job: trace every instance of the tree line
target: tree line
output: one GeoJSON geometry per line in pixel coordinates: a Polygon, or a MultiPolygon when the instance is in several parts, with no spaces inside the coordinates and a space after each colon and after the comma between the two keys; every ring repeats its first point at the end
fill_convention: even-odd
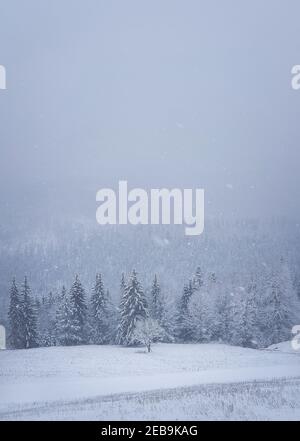
{"type": "Polygon", "coordinates": [[[65,346],[89,344],[118,344],[126,346],[142,343],[150,350],[152,341],[175,342],[220,342],[247,347],[264,347],[290,338],[291,328],[300,321],[300,303],[295,290],[289,268],[282,261],[278,270],[267,273],[263,279],[257,275],[253,275],[246,287],[228,286],[219,281],[215,273],[204,273],[200,267],[186,284],[174,305],[168,303],[161,288],[156,274],[148,294],[146,294],[135,270],[127,277],[122,273],[120,285],[120,301],[118,307],[113,303],[108,289],[105,288],[101,273],[97,274],[91,293],[87,294],[77,274],[69,291],[64,286],[58,295],[50,294],[39,299],[33,298],[26,276],[20,290],[13,279],[10,291],[9,320],[9,346],[16,349],[24,349],[42,346],[65,346]]]}

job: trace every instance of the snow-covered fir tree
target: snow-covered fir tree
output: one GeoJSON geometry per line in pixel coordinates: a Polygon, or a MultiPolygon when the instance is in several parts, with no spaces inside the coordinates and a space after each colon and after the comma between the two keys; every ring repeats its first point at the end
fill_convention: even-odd
{"type": "Polygon", "coordinates": [[[110,294],[106,291],[105,291],[103,283],[101,274],[97,274],[95,284],[93,288],[91,299],[90,316],[90,334],[91,342],[95,344],[104,344],[109,343],[111,339],[111,335],[110,324],[111,314],[108,295],[110,294]]]}
{"type": "Polygon", "coordinates": [[[177,315],[176,322],[176,335],[179,341],[190,341],[192,338],[193,331],[192,327],[192,323],[190,315],[189,305],[194,292],[194,286],[192,281],[190,280],[188,284],[184,286],[183,293],[178,303],[177,315]]]}
{"type": "Polygon", "coordinates": [[[234,287],[232,291],[230,292],[229,297],[227,312],[227,324],[229,324],[227,329],[227,333],[225,334],[226,342],[238,346],[243,346],[243,322],[244,304],[243,302],[244,290],[234,287]]]}
{"type": "Polygon", "coordinates": [[[283,293],[278,280],[278,275],[273,272],[270,276],[267,287],[263,305],[264,307],[262,312],[263,320],[261,323],[262,328],[265,339],[270,344],[278,342],[284,340],[283,335],[283,331],[282,326],[285,332],[285,325],[288,318],[288,309],[286,304],[283,298],[283,293]]]}
{"type": "Polygon", "coordinates": [[[166,300],[163,294],[156,274],[155,274],[150,293],[150,306],[151,318],[156,321],[157,321],[160,326],[164,331],[160,337],[161,341],[168,342],[174,341],[172,336],[173,332],[173,328],[170,322],[168,313],[166,305],[166,300]]]}
{"type": "Polygon", "coordinates": [[[293,280],[292,273],[290,268],[287,264],[283,258],[281,260],[281,269],[279,273],[279,280],[284,293],[283,296],[285,302],[287,302],[289,311],[287,319],[286,328],[286,335],[290,334],[290,326],[292,327],[300,322],[300,302],[298,297],[297,290],[294,285],[293,280]]]}
{"type": "Polygon", "coordinates": [[[191,339],[196,342],[208,342],[214,340],[217,333],[218,325],[217,320],[218,318],[216,312],[215,301],[215,297],[213,296],[213,292],[208,291],[209,286],[201,286],[201,288],[195,290],[193,296],[192,296],[188,306],[188,326],[191,339]]]}
{"type": "MultiPolygon", "coordinates": [[[[56,314],[56,322],[55,326],[56,340],[58,345],[67,346],[73,345],[75,340],[74,335],[74,320],[72,317],[70,301],[69,297],[66,290],[64,286],[63,286],[61,294],[58,301],[58,308],[56,314]]],[[[76,327],[76,333],[77,331],[77,325],[76,327]]]]}
{"type": "Polygon", "coordinates": [[[109,324],[108,329],[108,336],[107,334],[108,342],[109,344],[113,344],[116,343],[116,340],[118,328],[118,317],[119,319],[118,309],[114,304],[111,297],[110,292],[107,288],[106,292],[107,306],[107,315],[109,324]]]}
{"type": "Polygon", "coordinates": [[[8,315],[9,319],[9,339],[11,346],[15,349],[19,349],[23,348],[23,339],[22,318],[21,301],[15,279],[13,279],[10,291],[10,302],[8,315]]]}
{"type": "Polygon", "coordinates": [[[42,301],[40,301],[37,298],[35,303],[39,318],[38,325],[39,337],[41,346],[55,346],[56,342],[56,333],[55,329],[56,321],[56,311],[58,307],[58,303],[59,299],[50,292],[47,296],[43,296],[42,301]]]}
{"type": "Polygon", "coordinates": [[[149,292],[150,311],[148,312],[147,301],[134,270],[127,282],[123,273],[121,283],[121,299],[118,314],[110,299],[108,291],[104,288],[101,275],[97,275],[93,290],[88,314],[83,288],[77,275],[68,296],[64,288],[60,296],[50,294],[33,302],[26,278],[20,295],[14,280],[11,288],[9,309],[10,343],[13,348],[25,348],[38,346],[86,344],[90,342],[99,344],[116,342],[125,345],[133,344],[133,332],[138,322],[150,316],[166,331],[164,341],[174,341],[174,337],[180,342],[199,342],[220,341],[231,344],[249,347],[265,347],[271,344],[290,339],[291,328],[300,321],[299,300],[295,290],[297,286],[295,273],[292,274],[285,261],[281,260],[276,266],[262,265],[251,269],[252,276],[249,280],[250,268],[241,273],[237,272],[229,278],[220,273],[208,273],[199,268],[185,287],[178,300],[173,293],[174,287],[166,286],[163,295],[156,274],[149,292]],[[38,327],[36,317],[36,305],[38,314],[38,327]]]}
{"type": "Polygon", "coordinates": [[[23,338],[23,347],[27,349],[30,348],[38,347],[37,317],[37,313],[32,299],[29,285],[26,276],[24,282],[22,286],[21,297],[21,313],[22,317],[21,322],[21,326],[23,338]]]}
{"type": "Polygon", "coordinates": [[[232,314],[231,315],[233,301],[232,297],[234,296],[233,292],[228,290],[228,288],[224,288],[219,291],[217,299],[217,306],[218,322],[219,324],[217,334],[217,340],[226,343],[230,343],[231,328],[231,324],[232,314]]]}
{"type": "Polygon", "coordinates": [[[158,321],[161,324],[163,320],[164,312],[164,303],[162,297],[161,289],[158,280],[157,275],[155,274],[151,289],[151,315],[153,319],[158,321]]]}
{"type": "Polygon", "coordinates": [[[122,272],[120,286],[120,301],[119,305],[117,309],[118,317],[118,323],[116,333],[116,339],[115,339],[117,344],[121,344],[123,334],[122,327],[121,322],[122,324],[121,317],[121,312],[124,308],[124,304],[125,296],[124,296],[126,284],[126,280],[124,272],[122,272]]]}
{"type": "Polygon", "coordinates": [[[282,260],[277,271],[272,271],[267,280],[265,294],[262,302],[261,317],[260,323],[262,335],[264,336],[264,341],[267,345],[284,341],[290,338],[292,327],[299,321],[299,302],[293,286],[290,270],[282,260]]]}
{"type": "Polygon", "coordinates": [[[85,297],[85,292],[77,274],[75,280],[71,288],[69,298],[71,315],[72,339],[72,343],[75,345],[83,344],[87,342],[87,307],[85,297]]]}
{"type": "Polygon", "coordinates": [[[247,289],[243,301],[243,310],[241,328],[241,342],[242,346],[247,347],[255,347],[259,346],[259,342],[260,338],[259,333],[259,314],[258,316],[260,305],[259,300],[258,289],[257,285],[253,276],[247,289]]]}
{"type": "Polygon", "coordinates": [[[133,343],[132,336],[138,321],[146,319],[148,316],[148,308],[146,299],[141,285],[138,280],[136,271],[134,269],[125,286],[120,306],[120,322],[118,332],[118,343],[124,345],[129,345],[133,343]]]}

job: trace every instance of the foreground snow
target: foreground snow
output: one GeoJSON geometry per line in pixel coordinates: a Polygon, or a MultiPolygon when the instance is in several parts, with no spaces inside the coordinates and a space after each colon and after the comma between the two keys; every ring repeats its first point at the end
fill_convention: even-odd
{"type": "Polygon", "coordinates": [[[255,412],[257,418],[283,418],[300,419],[300,399],[287,406],[289,411],[282,406],[282,416],[278,407],[270,412],[271,404],[264,403],[263,396],[273,402],[284,396],[283,403],[288,404],[288,397],[300,396],[300,354],[295,352],[287,353],[276,351],[260,351],[215,344],[199,345],[171,345],[161,344],[155,346],[153,352],[148,354],[142,349],[111,346],[99,346],[43,348],[26,351],[6,351],[0,353],[0,419],[85,419],[128,419],[132,418],[151,419],[185,419],[192,415],[197,419],[223,418],[239,418],[242,414],[227,410],[239,408],[234,401],[239,396],[241,400],[248,400],[249,418],[256,419],[251,413],[251,399],[254,406],[258,406],[256,396],[261,396],[260,411],[268,407],[269,412],[255,412]],[[220,401],[225,404],[219,408],[220,401]],[[202,412],[207,409],[208,414],[202,412]]]}

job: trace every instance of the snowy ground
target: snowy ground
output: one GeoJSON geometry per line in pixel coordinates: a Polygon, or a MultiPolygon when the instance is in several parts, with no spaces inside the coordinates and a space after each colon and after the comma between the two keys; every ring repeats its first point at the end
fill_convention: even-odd
{"type": "Polygon", "coordinates": [[[289,352],[271,348],[265,351],[259,351],[216,344],[198,345],[159,344],[154,347],[152,353],[148,354],[142,349],[111,346],[94,346],[38,349],[0,352],[0,419],[155,419],[293,419],[300,420],[300,352],[289,352]]]}

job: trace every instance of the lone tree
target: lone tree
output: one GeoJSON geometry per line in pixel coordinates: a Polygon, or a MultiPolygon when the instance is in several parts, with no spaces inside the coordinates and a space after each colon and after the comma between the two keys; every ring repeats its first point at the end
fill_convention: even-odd
{"type": "Polygon", "coordinates": [[[152,343],[159,340],[164,338],[165,334],[164,330],[157,321],[150,318],[146,318],[148,319],[138,321],[135,328],[131,338],[132,338],[133,343],[140,343],[145,345],[147,349],[148,353],[151,352],[151,347],[152,343]]]}
{"type": "Polygon", "coordinates": [[[147,302],[140,284],[137,278],[137,274],[134,269],[126,285],[125,286],[123,295],[120,306],[120,323],[118,333],[118,343],[124,345],[134,344],[134,340],[132,338],[137,322],[148,317],[148,313],[147,302]]]}

